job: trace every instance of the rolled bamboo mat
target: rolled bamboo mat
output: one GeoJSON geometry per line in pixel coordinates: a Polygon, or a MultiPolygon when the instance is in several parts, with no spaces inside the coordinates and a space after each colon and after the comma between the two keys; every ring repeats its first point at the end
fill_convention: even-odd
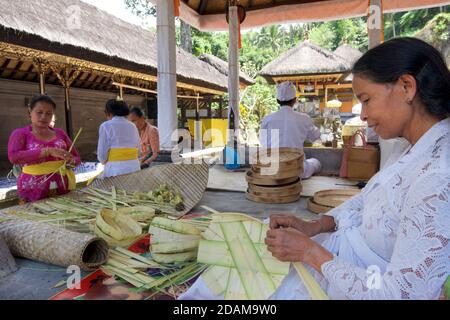
{"type": "MultiPolygon", "coordinates": [[[[104,240],[93,235],[73,232],[53,225],[15,218],[0,221],[0,237],[2,237],[14,256],[22,257],[33,260],[65,267],[76,265],[85,270],[95,270],[101,265],[105,263],[108,257],[108,245],[104,240]]],[[[0,218],[7,216],[0,214],[0,218]]]]}
{"type": "Polygon", "coordinates": [[[209,168],[207,164],[203,162],[202,164],[171,164],[154,166],[134,173],[103,179],[96,179],[90,186],[106,190],[111,190],[111,186],[131,192],[146,192],[158,188],[161,184],[165,183],[174,188],[180,191],[183,197],[184,208],[182,211],[172,212],[169,214],[180,217],[187,213],[201,200],[208,183],[209,168]]]}
{"type": "Polygon", "coordinates": [[[10,252],[8,247],[2,237],[0,235],[0,279],[1,279],[16,271],[18,269],[14,259],[10,252]]]}

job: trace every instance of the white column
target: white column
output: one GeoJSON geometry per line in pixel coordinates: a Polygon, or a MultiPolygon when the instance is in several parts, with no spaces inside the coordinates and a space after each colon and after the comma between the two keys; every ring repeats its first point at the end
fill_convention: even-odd
{"type": "Polygon", "coordinates": [[[229,40],[228,61],[229,65],[228,80],[229,108],[228,116],[228,120],[230,120],[230,112],[232,108],[235,116],[235,129],[239,129],[239,62],[238,39],[239,35],[238,26],[238,8],[235,6],[229,6],[229,40]]]}
{"type": "Polygon", "coordinates": [[[174,5],[174,1],[157,0],[157,39],[158,61],[157,99],[158,109],[158,126],[160,138],[161,150],[171,150],[176,142],[171,140],[172,135],[177,128],[177,99],[176,76],[176,51],[174,5]]]}

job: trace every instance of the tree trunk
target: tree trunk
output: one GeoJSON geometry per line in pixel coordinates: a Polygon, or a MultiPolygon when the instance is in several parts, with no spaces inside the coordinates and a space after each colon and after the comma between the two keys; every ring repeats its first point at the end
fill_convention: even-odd
{"type": "Polygon", "coordinates": [[[186,23],[182,20],[180,20],[180,29],[181,43],[181,47],[186,51],[190,53],[192,53],[192,44],[191,29],[190,25],[186,23]]]}
{"type": "Polygon", "coordinates": [[[18,269],[14,259],[9,250],[5,242],[1,236],[0,239],[0,279],[5,277],[14,272],[18,269]]]}

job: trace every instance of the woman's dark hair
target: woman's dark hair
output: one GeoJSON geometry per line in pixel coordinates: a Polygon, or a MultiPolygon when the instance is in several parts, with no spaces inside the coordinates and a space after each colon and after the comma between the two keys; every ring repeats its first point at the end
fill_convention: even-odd
{"type": "Polygon", "coordinates": [[[30,103],[29,102],[29,107],[32,111],[37,104],[37,103],[42,102],[46,103],[52,106],[54,110],[56,108],[56,104],[53,99],[49,96],[44,94],[40,94],[32,97],[30,103]]]}
{"type": "Polygon", "coordinates": [[[128,106],[124,101],[115,99],[111,99],[107,101],[105,111],[109,114],[113,116],[128,116],[130,112],[128,106]]]}
{"type": "Polygon", "coordinates": [[[138,107],[134,107],[130,110],[130,114],[134,114],[138,117],[140,118],[144,117],[144,114],[142,110],[138,107]]]}
{"type": "Polygon", "coordinates": [[[383,43],[365,53],[355,64],[352,71],[354,75],[361,76],[377,83],[394,83],[403,75],[407,74],[413,76],[417,83],[417,93],[420,99],[425,105],[429,113],[436,116],[449,116],[450,112],[450,72],[442,56],[437,49],[425,42],[416,38],[405,37],[403,38],[396,38],[383,43]]]}

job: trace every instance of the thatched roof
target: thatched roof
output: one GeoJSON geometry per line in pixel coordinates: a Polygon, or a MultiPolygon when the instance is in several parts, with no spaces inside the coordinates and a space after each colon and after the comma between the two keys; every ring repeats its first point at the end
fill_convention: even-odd
{"type": "Polygon", "coordinates": [[[273,77],[289,76],[312,75],[340,73],[348,72],[350,68],[349,63],[332,52],[326,49],[314,44],[309,41],[305,41],[294,47],[263,67],[259,74],[267,79],[271,82],[273,77]]]}
{"type": "Polygon", "coordinates": [[[417,33],[414,36],[425,41],[432,45],[441,52],[445,59],[449,68],[450,68],[450,38],[448,35],[446,40],[445,37],[440,37],[435,30],[437,24],[439,23],[440,25],[445,24],[447,25],[447,34],[450,35],[450,14],[440,14],[427,23],[425,27],[417,33]]]}
{"type": "MultiPolygon", "coordinates": [[[[205,54],[201,54],[198,58],[203,61],[208,63],[219,71],[219,72],[228,77],[228,63],[225,61],[213,55],[204,53],[205,54]]],[[[240,82],[246,85],[251,85],[255,83],[255,80],[245,73],[241,71],[240,72],[239,76],[240,78],[240,82]]]]}
{"type": "Polygon", "coordinates": [[[352,66],[363,54],[358,50],[347,44],[340,45],[333,53],[339,56],[345,60],[352,66]]]}
{"type": "MultiPolygon", "coordinates": [[[[0,41],[86,60],[111,66],[153,75],[157,75],[157,40],[155,34],[140,27],[128,23],[93,6],[78,0],[24,0],[16,1],[0,0],[0,41]],[[79,24],[73,24],[78,19],[69,19],[79,13],[79,24]]],[[[226,91],[227,85],[227,78],[210,65],[198,59],[190,53],[178,48],[177,53],[177,70],[178,80],[186,83],[222,91],[226,91]]]]}

